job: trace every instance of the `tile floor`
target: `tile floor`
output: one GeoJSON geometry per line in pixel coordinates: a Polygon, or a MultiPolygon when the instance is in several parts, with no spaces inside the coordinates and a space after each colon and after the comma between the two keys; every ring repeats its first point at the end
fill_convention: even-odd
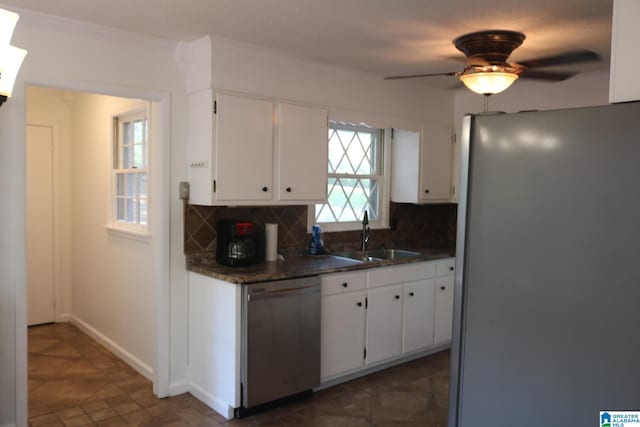
{"type": "Polygon", "coordinates": [[[449,352],[443,352],[361,378],[315,393],[313,397],[240,420],[226,420],[189,394],[162,399],[153,396],[151,383],[107,350],[69,323],[62,323],[29,328],[29,425],[36,426],[203,426],[249,427],[260,426],[399,426],[446,427],[448,396],[449,352]]]}

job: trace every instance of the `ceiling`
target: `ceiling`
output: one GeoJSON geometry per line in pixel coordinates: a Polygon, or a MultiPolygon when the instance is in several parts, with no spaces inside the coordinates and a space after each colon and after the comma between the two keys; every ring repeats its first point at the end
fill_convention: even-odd
{"type": "MultiPolygon", "coordinates": [[[[457,36],[469,32],[490,29],[506,29],[524,32],[528,38],[509,60],[515,61],[556,54],[575,49],[589,49],[601,54],[603,61],[593,64],[560,68],[554,70],[585,70],[606,69],[609,65],[612,0],[107,0],[0,0],[7,8],[28,10],[174,40],[190,41],[208,34],[267,47],[318,60],[364,71],[377,76],[455,71],[463,68],[463,57],[450,42],[457,36]]],[[[422,83],[442,87],[452,82],[446,77],[417,79],[422,83]]]]}

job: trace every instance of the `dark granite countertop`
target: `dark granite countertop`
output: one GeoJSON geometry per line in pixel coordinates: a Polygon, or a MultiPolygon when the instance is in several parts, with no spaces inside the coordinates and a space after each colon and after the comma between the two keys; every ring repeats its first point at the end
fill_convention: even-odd
{"type": "Polygon", "coordinates": [[[285,259],[272,262],[263,262],[255,265],[244,267],[233,267],[223,266],[217,263],[211,253],[187,254],[187,270],[231,283],[244,284],[312,276],[330,273],[350,271],[441,259],[455,256],[451,249],[442,250],[426,249],[411,249],[420,252],[421,256],[389,260],[362,262],[336,256],[328,255],[313,256],[307,255],[295,255],[289,256],[285,259]]]}

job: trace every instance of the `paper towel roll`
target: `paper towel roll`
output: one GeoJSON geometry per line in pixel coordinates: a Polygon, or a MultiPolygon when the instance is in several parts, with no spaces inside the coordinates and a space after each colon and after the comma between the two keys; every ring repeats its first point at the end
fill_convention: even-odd
{"type": "Polygon", "coordinates": [[[266,236],[265,241],[265,261],[276,261],[278,256],[277,252],[278,240],[278,224],[271,223],[267,223],[265,226],[265,232],[266,236]]]}

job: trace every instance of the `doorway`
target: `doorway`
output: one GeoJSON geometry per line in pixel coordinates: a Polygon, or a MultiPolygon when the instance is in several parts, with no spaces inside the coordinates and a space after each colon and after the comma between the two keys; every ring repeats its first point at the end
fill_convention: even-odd
{"type": "Polygon", "coordinates": [[[26,183],[27,225],[26,235],[27,239],[28,321],[28,326],[54,322],[55,317],[54,310],[55,301],[54,297],[55,281],[54,216],[54,131],[52,126],[28,124],[26,132],[26,156],[27,160],[26,183]]]}
{"type": "Polygon", "coordinates": [[[149,99],[111,96],[97,93],[27,85],[26,100],[27,113],[25,123],[27,257],[28,325],[70,321],[152,382],[156,395],[165,396],[162,378],[168,367],[163,344],[165,331],[159,329],[164,317],[163,288],[168,283],[168,274],[163,274],[168,262],[162,249],[168,245],[168,216],[162,208],[167,199],[164,193],[166,151],[163,139],[167,127],[162,123],[168,116],[168,100],[155,92],[149,99]],[[149,122],[142,130],[153,137],[149,140],[148,188],[153,189],[153,194],[140,193],[140,182],[136,194],[129,198],[128,188],[118,185],[115,172],[117,157],[117,116],[131,112],[144,113],[149,122]],[[142,203],[149,216],[146,234],[140,225],[132,232],[126,228],[126,221],[117,222],[113,214],[119,212],[117,199],[142,203]]]}

